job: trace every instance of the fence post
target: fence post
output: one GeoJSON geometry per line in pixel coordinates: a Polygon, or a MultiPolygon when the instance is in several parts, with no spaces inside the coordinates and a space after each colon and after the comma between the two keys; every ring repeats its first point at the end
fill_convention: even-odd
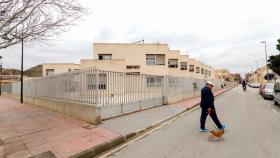
{"type": "Polygon", "coordinates": [[[167,77],[165,74],[163,77],[162,91],[163,105],[167,105],[167,100],[168,96],[166,95],[168,95],[167,88],[167,77]]]}

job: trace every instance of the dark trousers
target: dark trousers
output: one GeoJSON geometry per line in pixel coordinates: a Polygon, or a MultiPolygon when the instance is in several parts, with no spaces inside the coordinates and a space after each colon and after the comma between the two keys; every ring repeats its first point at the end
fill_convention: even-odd
{"type": "MultiPolygon", "coordinates": [[[[208,113],[207,109],[201,108],[202,109],[200,121],[201,126],[199,126],[203,129],[205,129],[205,125],[206,119],[208,115],[208,113]]],[[[217,116],[216,111],[215,109],[212,109],[210,115],[210,116],[218,128],[221,128],[222,126],[217,116]]]]}

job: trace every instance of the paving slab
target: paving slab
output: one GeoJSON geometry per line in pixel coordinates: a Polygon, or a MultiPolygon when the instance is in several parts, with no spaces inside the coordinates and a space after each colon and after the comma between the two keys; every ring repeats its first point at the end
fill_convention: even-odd
{"type": "Polygon", "coordinates": [[[0,157],[4,156],[8,158],[28,157],[37,155],[49,151],[59,158],[66,158],[75,154],[76,154],[105,142],[113,139],[119,136],[119,134],[110,131],[103,128],[92,125],[85,122],[44,108],[38,107],[28,104],[21,104],[16,100],[1,96],[0,100],[0,157]]]}
{"type": "MultiPolygon", "coordinates": [[[[80,120],[43,108],[27,104],[21,104],[16,100],[1,96],[0,99],[0,157],[5,157],[9,158],[18,157],[34,157],[43,153],[48,152],[55,155],[58,158],[66,158],[90,150],[97,152],[94,147],[101,147],[97,149],[103,149],[102,144],[109,145],[122,141],[124,135],[142,130],[149,127],[154,124],[171,117],[195,105],[199,104],[200,100],[199,97],[187,100],[174,104],[166,106],[161,106],[104,121],[101,125],[97,126],[92,125],[80,120]]],[[[216,96],[228,90],[225,88],[214,93],[216,96]]]]}
{"type": "MultiPolygon", "coordinates": [[[[109,130],[119,134],[125,135],[133,132],[137,132],[147,128],[154,124],[155,124],[173,116],[184,111],[188,108],[190,108],[200,103],[200,97],[195,97],[197,98],[194,98],[179,102],[174,104],[163,106],[156,107],[151,109],[145,110],[127,115],[111,119],[102,122],[104,123],[98,126],[109,130]]],[[[213,92],[215,96],[219,95],[224,92],[230,89],[231,88],[226,88],[213,92]]]]}

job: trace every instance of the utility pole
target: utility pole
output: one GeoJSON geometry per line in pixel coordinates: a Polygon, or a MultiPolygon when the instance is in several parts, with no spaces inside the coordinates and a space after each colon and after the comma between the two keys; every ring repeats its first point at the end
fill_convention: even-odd
{"type": "Polygon", "coordinates": [[[23,46],[24,43],[23,42],[23,37],[21,37],[22,46],[21,59],[21,91],[20,98],[20,102],[23,103],[23,49],[24,51],[23,46]]]}
{"type": "Polygon", "coordinates": [[[259,84],[259,74],[260,76],[259,72],[258,61],[255,61],[257,68],[257,72],[258,82],[259,84]]]}
{"type": "Polygon", "coordinates": [[[2,58],[4,57],[0,56],[0,97],[2,94],[2,79],[3,75],[2,66],[2,58]]]}
{"type": "Polygon", "coordinates": [[[265,49],[266,61],[267,75],[267,79],[269,83],[270,78],[268,68],[268,66],[267,59],[268,61],[267,56],[267,52],[266,41],[261,41],[261,43],[264,43],[265,49]]]}

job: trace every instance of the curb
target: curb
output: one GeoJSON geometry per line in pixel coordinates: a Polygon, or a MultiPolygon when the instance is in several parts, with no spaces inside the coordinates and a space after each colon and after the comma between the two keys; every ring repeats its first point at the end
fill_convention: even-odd
{"type": "MultiPolygon", "coordinates": [[[[153,124],[152,125],[142,129],[135,132],[131,132],[131,133],[125,135],[121,135],[111,140],[98,145],[89,149],[83,151],[79,153],[69,157],[70,158],[91,158],[98,155],[107,150],[117,146],[125,142],[129,139],[141,134],[149,130],[159,126],[165,122],[166,122],[175,118],[184,113],[197,107],[201,103],[198,103],[194,105],[185,109],[178,113],[172,116],[164,118],[164,119],[153,124]]],[[[237,86],[235,86],[228,89],[223,92],[216,95],[215,97],[220,95],[236,87],[237,86]]]]}

